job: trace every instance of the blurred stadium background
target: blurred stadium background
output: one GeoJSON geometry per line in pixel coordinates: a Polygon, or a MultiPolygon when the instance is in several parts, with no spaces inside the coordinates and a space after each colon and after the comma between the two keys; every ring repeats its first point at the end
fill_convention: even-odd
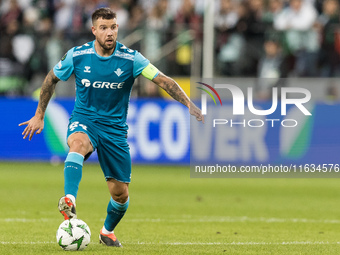
{"type": "MultiPolygon", "coordinates": [[[[339,254],[339,179],[189,179],[190,152],[207,152],[208,159],[238,164],[280,163],[338,163],[340,120],[339,116],[340,35],[339,2],[334,0],[112,0],[0,0],[0,181],[1,203],[0,254],[54,254],[58,248],[55,242],[54,232],[62,220],[55,206],[63,185],[62,164],[68,150],[65,139],[68,120],[74,105],[74,79],[58,83],[54,99],[50,103],[46,114],[44,131],[30,142],[23,140],[21,134],[23,130],[18,124],[30,118],[36,109],[39,88],[47,72],[56,64],[69,48],[92,40],[90,14],[98,7],[107,6],[117,11],[119,27],[118,40],[149,58],[160,70],[174,78],[189,95],[191,78],[213,78],[239,85],[244,92],[247,87],[254,87],[257,106],[269,109],[271,87],[289,86],[309,88],[313,99],[308,107],[314,116],[307,118],[289,110],[288,117],[296,118],[302,124],[291,133],[277,126],[262,133],[246,133],[239,129],[234,130],[223,137],[213,134],[205,151],[190,145],[190,119],[186,108],[168,97],[154,85],[143,78],[137,79],[132,93],[128,119],[130,145],[133,164],[133,181],[131,185],[131,207],[117,230],[125,248],[121,253],[142,254],[215,254],[224,252],[228,254],[339,254]]],[[[108,195],[98,164],[86,164],[77,206],[80,217],[90,225],[95,240],[104,218],[108,195]],[[98,203],[99,208],[93,211],[93,205],[98,203]]],[[[89,254],[110,254],[105,248],[93,242],[88,249],[89,254]]],[[[207,124],[195,133],[212,131],[207,124]]],[[[96,162],[95,153],[89,160],[96,162]]]]}
{"type": "MultiPolygon", "coordinates": [[[[119,30],[118,40],[127,46],[138,50],[162,71],[172,77],[190,94],[190,78],[215,78],[237,84],[245,91],[247,87],[255,87],[255,100],[261,105],[270,101],[271,87],[295,86],[308,88],[312,92],[314,118],[303,125],[294,139],[282,145],[277,141],[275,146],[283,146],[279,155],[268,155],[265,161],[276,161],[289,154],[293,158],[303,158],[311,145],[332,148],[332,162],[336,161],[335,149],[338,145],[336,131],[340,124],[326,119],[338,111],[340,62],[340,47],[339,4],[337,0],[220,0],[213,1],[195,0],[113,0],[109,1],[59,0],[1,0],[0,5],[0,102],[4,124],[0,128],[1,141],[0,160],[50,160],[54,162],[62,161],[66,154],[65,128],[73,106],[74,94],[74,78],[58,84],[53,102],[49,105],[44,134],[36,137],[34,143],[23,142],[20,135],[22,129],[16,126],[34,113],[40,86],[46,74],[59,60],[69,48],[92,40],[90,14],[98,7],[107,6],[115,10],[118,16],[119,30]],[[296,154],[293,149],[297,141],[302,146],[296,154]],[[306,139],[297,139],[308,130],[306,139]],[[315,123],[328,125],[317,128],[315,123]],[[320,135],[327,134],[325,139],[320,139],[320,135]],[[324,104],[333,106],[325,109],[324,104]],[[318,131],[313,134],[313,126],[318,131]]],[[[129,138],[133,163],[189,164],[189,120],[186,108],[165,98],[169,97],[155,85],[143,78],[137,78],[132,94],[129,115],[129,138]]],[[[228,161],[241,163],[240,158],[244,150],[239,146],[228,161]]],[[[257,159],[255,154],[252,161],[244,157],[243,161],[258,162],[265,159],[257,159]]],[[[314,158],[319,152],[315,151],[304,159],[314,158]]],[[[238,134],[233,139],[238,143],[243,134],[238,134]]],[[[268,140],[278,136],[275,132],[268,140]]]]}
{"type": "MultiPolygon", "coordinates": [[[[1,33],[0,70],[1,81],[0,92],[5,95],[21,95],[30,96],[40,84],[47,71],[55,65],[68,49],[76,45],[80,45],[92,39],[90,15],[96,8],[106,6],[111,8],[117,12],[119,26],[119,40],[127,46],[140,51],[165,73],[175,77],[181,77],[180,81],[183,86],[188,86],[185,78],[205,76],[209,78],[216,77],[257,77],[266,78],[289,77],[337,77],[339,73],[340,32],[339,21],[339,4],[337,0],[219,0],[212,1],[196,0],[116,0],[106,1],[94,0],[90,1],[78,0],[2,0],[0,7],[0,29],[1,33]],[[204,56],[205,52],[212,53],[210,57],[204,56]],[[213,70],[203,74],[208,69],[213,70]]],[[[133,97],[162,97],[161,91],[141,80],[136,81],[133,97]]],[[[72,96],[74,92],[72,86],[58,86],[57,96],[72,96]]],[[[327,93],[337,97],[337,91],[329,84],[327,93]]]]}

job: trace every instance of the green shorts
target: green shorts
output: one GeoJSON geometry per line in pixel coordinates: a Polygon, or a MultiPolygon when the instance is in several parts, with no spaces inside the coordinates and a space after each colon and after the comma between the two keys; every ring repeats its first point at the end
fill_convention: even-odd
{"type": "MultiPolygon", "coordinates": [[[[67,134],[67,139],[72,133],[81,132],[87,134],[95,151],[97,149],[98,158],[100,165],[106,179],[114,178],[118,181],[126,183],[130,183],[131,179],[131,160],[129,146],[127,142],[127,131],[118,130],[111,126],[104,125],[97,122],[91,121],[79,115],[73,115],[70,119],[67,134]]],[[[90,155],[90,154],[85,156],[85,161],[90,155]]]]}

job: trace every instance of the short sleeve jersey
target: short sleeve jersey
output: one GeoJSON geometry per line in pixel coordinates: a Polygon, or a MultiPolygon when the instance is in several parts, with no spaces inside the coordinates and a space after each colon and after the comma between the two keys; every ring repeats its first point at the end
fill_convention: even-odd
{"type": "Polygon", "coordinates": [[[73,74],[75,75],[76,85],[76,99],[73,114],[81,115],[95,121],[112,126],[117,129],[127,130],[126,119],[131,91],[135,78],[141,74],[143,70],[150,62],[141,54],[137,51],[128,48],[117,41],[115,49],[112,55],[108,57],[103,57],[97,54],[94,47],[94,40],[81,46],[70,49],[53,69],[55,75],[61,80],[66,81],[73,74]]]}

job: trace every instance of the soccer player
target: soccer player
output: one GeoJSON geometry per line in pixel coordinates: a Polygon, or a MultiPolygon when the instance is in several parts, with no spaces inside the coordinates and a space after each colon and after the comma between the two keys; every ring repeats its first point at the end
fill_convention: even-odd
{"type": "Polygon", "coordinates": [[[76,99],[74,109],[69,122],[67,140],[69,151],[65,161],[64,172],[64,189],[65,195],[59,200],[58,207],[65,219],[76,218],[76,200],[79,184],[81,180],[83,163],[91,154],[96,149],[100,165],[106,179],[111,198],[108,204],[106,219],[100,233],[100,242],[108,246],[122,246],[114,234],[114,229],[124,215],[129,205],[129,199],[128,186],[130,182],[131,166],[129,147],[127,141],[127,128],[126,119],[131,90],[135,78],[141,74],[155,83],[175,99],[189,108],[190,114],[194,115],[198,121],[204,121],[200,109],[195,106],[176,82],[162,73],[137,51],[128,48],[117,41],[118,26],[115,12],[108,8],[99,8],[92,14],[92,32],[95,36],[95,40],[78,47],[71,48],[54,68],[48,73],[42,85],[39,102],[34,116],[28,121],[24,122],[18,125],[27,125],[22,134],[25,140],[28,136],[30,141],[34,134],[40,134],[44,127],[44,116],[48,103],[54,92],[55,87],[59,80],[66,81],[74,73],[76,81],[76,99]]]}

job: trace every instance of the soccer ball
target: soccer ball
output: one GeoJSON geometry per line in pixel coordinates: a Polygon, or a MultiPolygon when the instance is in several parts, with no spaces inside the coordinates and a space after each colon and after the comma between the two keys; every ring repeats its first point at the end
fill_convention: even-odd
{"type": "Polygon", "coordinates": [[[90,229],[87,224],[83,221],[79,219],[69,219],[71,220],[66,220],[60,224],[56,234],[57,241],[60,247],[65,250],[72,251],[78,250],[82,250],[86,248],[90,242],[90,240],[91,234],[90,229]]]}

